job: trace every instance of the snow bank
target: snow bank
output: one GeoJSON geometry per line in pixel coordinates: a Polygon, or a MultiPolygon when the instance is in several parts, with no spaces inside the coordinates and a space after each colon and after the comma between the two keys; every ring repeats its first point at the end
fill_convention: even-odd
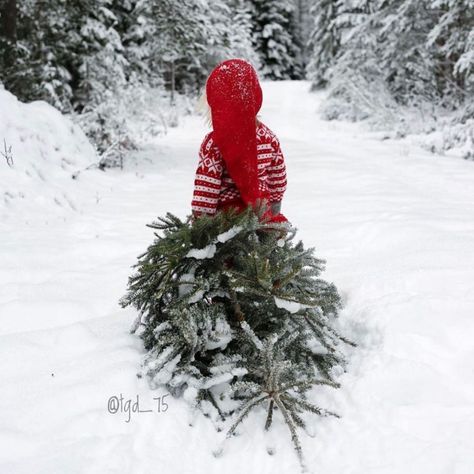
{"type": "Polygon", "coordinates": [[[52,206],[71,210],[76,208],[72,191],[75,185],[72,175],[75,171],[85,168],[97,160],[94,149],[80,129],[53,107],[42,101],[26,104],[22,103],[12,94],[4,90],[0,90],[0,171],[0,217],[19,208],[28,207],[35,212],[52,206]],[[5,155],[11,155],[10,166],[5,155]]]}

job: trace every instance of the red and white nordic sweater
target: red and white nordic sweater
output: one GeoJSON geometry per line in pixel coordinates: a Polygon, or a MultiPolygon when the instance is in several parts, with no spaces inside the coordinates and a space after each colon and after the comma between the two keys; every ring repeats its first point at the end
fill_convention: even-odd
{"type": "MultiPolygon", "coordinates": [[[[199,155],[199,162],[196,173],[192,205],[193,214],[198,215],[203,213],[213,215],[220,209],[242,201],[238,189],[226,170],[223,158],[217,146],[214,142],[212,131],[205,138],[200,148],[199,155]]],[[[262,123],[258,122],[256,130],[257,138],[257,150],[259,181],[259,188],[263,195],[267,197],[270,203],[281,202],[287,184],[285,163],[278,139],[272,131],[262,123]]]]}

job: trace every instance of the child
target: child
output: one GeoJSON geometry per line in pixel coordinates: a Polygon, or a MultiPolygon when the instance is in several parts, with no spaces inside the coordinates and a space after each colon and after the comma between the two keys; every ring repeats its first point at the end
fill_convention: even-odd
{"type": "Polygon", "coordinates": [[[266,208],[265,217],[272,222],[286,222],[287,220],[280,212],[282,198],[286,188],[286,172],[284,160],[278,140],[272,131],[256,118],[262,104],[262,92],[256,72],[248,62],[240,59],[232,59],[220,63],[211,73],[206,84],[207,101],[211,111],[213,131],[206,136],[200,147],[198,168],[196,173],[192,207],[193,215],[197,217],[203,214],[213,215],[218,211],[233,207],[240,211],[251,205],[264,204],[266,208]]]}

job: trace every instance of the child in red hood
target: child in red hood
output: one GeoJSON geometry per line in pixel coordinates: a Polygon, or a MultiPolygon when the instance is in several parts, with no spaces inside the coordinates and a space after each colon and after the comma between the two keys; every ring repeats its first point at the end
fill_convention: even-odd
{"type": "Polygon", "coordinates": [[[207,135],[201,145],[193,195],[192,206],[193,215],[197,217],[203,214],[213,215],[218,211],[232,207],[241,210],[265,201],[267,208],[266,216],[273,222],[283,222],[288,221],[280,212],[282,198],[286,188],[286,172],[284,160],[277,137],[270,129],[256,118],[262,104],[262,92],[256,72],[248,62],[240,59],[232,59],[220,63],[211,73],[206,84],[207,101],[211,111],[213,131],[207,135]]]}

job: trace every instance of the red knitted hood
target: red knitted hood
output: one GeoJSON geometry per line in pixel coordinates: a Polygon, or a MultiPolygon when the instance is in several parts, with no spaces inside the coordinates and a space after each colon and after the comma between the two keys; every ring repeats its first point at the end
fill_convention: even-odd
{"type": "Polygon", "coordinates": [[[256,72],[248,62],[240,59],[232,59],[220,63],[211,73],[207,81],[206,88],[207,101],[211,109],[214,140],[222,154],[227,170],[240,192],[243,201],[247,204],[253,204],[260,196],[258,181],[257,152],[256,139],[256,116],[262,105],[262,92],[256,72]]]}

